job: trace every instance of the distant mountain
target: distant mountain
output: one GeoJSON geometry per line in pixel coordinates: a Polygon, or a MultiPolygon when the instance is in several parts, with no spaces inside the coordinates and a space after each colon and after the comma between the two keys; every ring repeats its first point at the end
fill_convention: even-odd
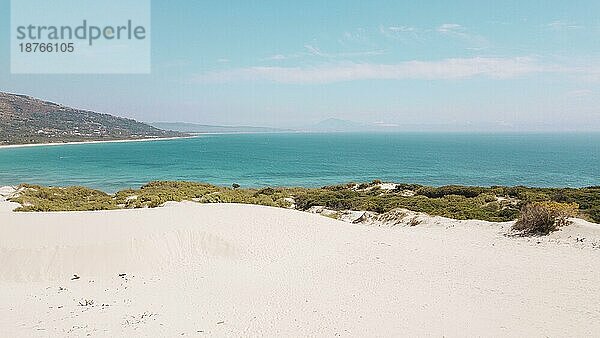
{"type": "Polygon", "coordinates": [[[319,122],[307,128],[311,131],[334,132],[349,131],[359,131],[365,128],[365,125],[353,121],[345,120],[334,118],[330,118],[319,122]]]}
{"type": "Polygon", "coordinates": [[[0,144],[56,143],[67,142],[105,140],[122,140],[184,136],[185,134],[177,132],[167,131],[130,119],[118,117],[112,115],[77,109],[23,95],[0,92],[0,144]]]}
{"type": "Polygon", "coordinates": [[[191,123],[177,122],[156,122],[150,124],[157,128],[174,131],[189,133],[261,133],[278,132],[293,131],[288,129],[273,128],[267,127],[237,126],[229,126],[207,125],[191,123]]]}

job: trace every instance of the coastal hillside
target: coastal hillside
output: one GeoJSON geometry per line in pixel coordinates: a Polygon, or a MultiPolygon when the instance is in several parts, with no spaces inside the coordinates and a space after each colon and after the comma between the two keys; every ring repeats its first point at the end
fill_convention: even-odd
{"type": "Polygon", "coordinates": [[[18,144],[51,143],[108,140],[120,140],[184,136],[178,132],[167,131],[130,119],[118,117],[112,115],[77,109],[27,96],[0,92],[0,145],[18,144]]]}

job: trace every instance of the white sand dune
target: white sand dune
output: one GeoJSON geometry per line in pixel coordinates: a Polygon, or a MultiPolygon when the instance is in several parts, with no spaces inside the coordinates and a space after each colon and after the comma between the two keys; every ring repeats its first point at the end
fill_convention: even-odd
{"type": "Polygon", "coordinates": [[[101,212],[25,213],[0,212],[0,336],[194,336],[198,335],[235,336],[424,336],[593,336],[600,332],[600,255],[597,225],[581,222],[543,239],[510,238],[503,235],[508,225],[475,221],[461,222],[437,218],[415,227],[380,228],[349,224],[309,213],[250,205],[171,203],[163,208],[101,212]]]}

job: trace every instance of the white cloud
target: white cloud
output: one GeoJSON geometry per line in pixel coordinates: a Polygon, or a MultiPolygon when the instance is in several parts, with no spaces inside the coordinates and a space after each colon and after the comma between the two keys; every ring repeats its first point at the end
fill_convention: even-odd
{"type": "Polygon", "coordinates": [[[345,42],[363,43],[367,41],[368,41],[367,31],[363,28],[359,28],[354,31],[348,31],[344,32],[340,41],[345,42]]]}
{"type": "Polygon", "coordinates": [[[490,44],[488,40],[484,37],[480,35],[469,32],[466,27],[459,24],[453,23],[446,23],[439,26],[436,30],[439,33],[462,41],[471,46],[466,49],[473,50],[482,50],[488,48],[490,44]]]}
{"type": "Polygon", "coordinates": [[[579,89],[577,90],[573,90],[566,93],[567,98],[568,97],[575,98],[580,98],[589,96],[593,94],[593,91],[589,89],[579,89]]]}
{"type": "Polygon", "coordinates": [[[461,25],[453,23],[447,23],[443,24],[437,28],[437,31],[441,33],[460,34],[464,34],[465,28],[461,25]]]}
{"type": "Polygon", "coordinates": [[[314,46],[310,45],[305,45],[304,47],[308,52],[311,55],[326,58],[339,58],[346,57],[367,56],[380,55],[386,52],[383,50],[372,50],[368,51],[350,52],[330,53],[321,51],[320,49],[314,46]]]}
{"type": "Polygon", "coordinates": [[[389,31],[396,32],[415,32],[416,30],[416,28],[415,27],[403,26],[391,26],[387,28],[389,31]]]}
{"type": "Polygon", "coordinates": [[[284,55],[280,54],[276,54],[268,57],[264,59],[266,60],[284,60],[288,59],[288,57],[284,55]]]}
{"type": "Polygon", "coordinates": [[[323,56],[326,55],[322,53],[318,48],[311,45],[305,45],[304,48],[308,50],[310,54],[318,56],[323,56]]]}
{"type": "Polygon", "coordinates": [[[583,28],[583,26],[570,22],[562,20],[557,20],[544,25],[549,29],[559,31],[564,30],[568,30],[579,29],[583,28]]]}
{"type": "Polygon", "coordinates": [[[398,40],[405,40],[418,39],[421,34],[426,33],[420,29],[415,27],[402,25],[387,26],[379,25],[379,33],[384,36],[391,39],[398,40]]]}
{"type": "Polygon", "coordinates": [[[218,83],[248,81],[259,81],[302,84],[309,83],[329,83],[360,80],[392,80],[415,79],[428,80],[465,79],[479,76],[497,79],[513,78],[523,75],[553,70],[537,63],[535,59],[527,57],[501,58],[496,58],[474,57],[476,58],[460,58],[446,59],[439,61],[410,61],[394,64],[349,63],[339,63],[310,67],[250,67],[203,73],[195,78],[194,81],[205,83],[218,83]]]}
{"type": "Polygon", "coordinates": [[[331,59],[351,57],[369,56],[380,55],[385,54],[386,50],[373,50],[353,52],[343,52],[333,53],[325,52],[318,48],[312,45],[304,45],[305,52],[298,53],[285,55],[283,54],[277,54],[261,59],[267,61],[278,61],[294,59],[306,57],[317,57],[331,59]]]}

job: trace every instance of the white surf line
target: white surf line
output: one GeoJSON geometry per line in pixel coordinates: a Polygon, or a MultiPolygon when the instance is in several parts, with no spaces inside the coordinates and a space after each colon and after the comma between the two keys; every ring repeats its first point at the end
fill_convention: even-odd
{"type": "Polygon", "coordinates": [[[200,137],[200,135],[196,135],[192,136],[175,137],[161,138],[151,138],[135,139],[113,140],[103,140],[87,141],[67,142],[61,143],[57,142],[53,143],[46,143],[24,144],[4,145],[0,145],[0,149],[15,148],[35,147],[46,146],[52,146],[75,145],[87,144],[110,143],[118,143],[139,142],[162,141],[181,139],[185,139],[194,138],[200,137]]]}

